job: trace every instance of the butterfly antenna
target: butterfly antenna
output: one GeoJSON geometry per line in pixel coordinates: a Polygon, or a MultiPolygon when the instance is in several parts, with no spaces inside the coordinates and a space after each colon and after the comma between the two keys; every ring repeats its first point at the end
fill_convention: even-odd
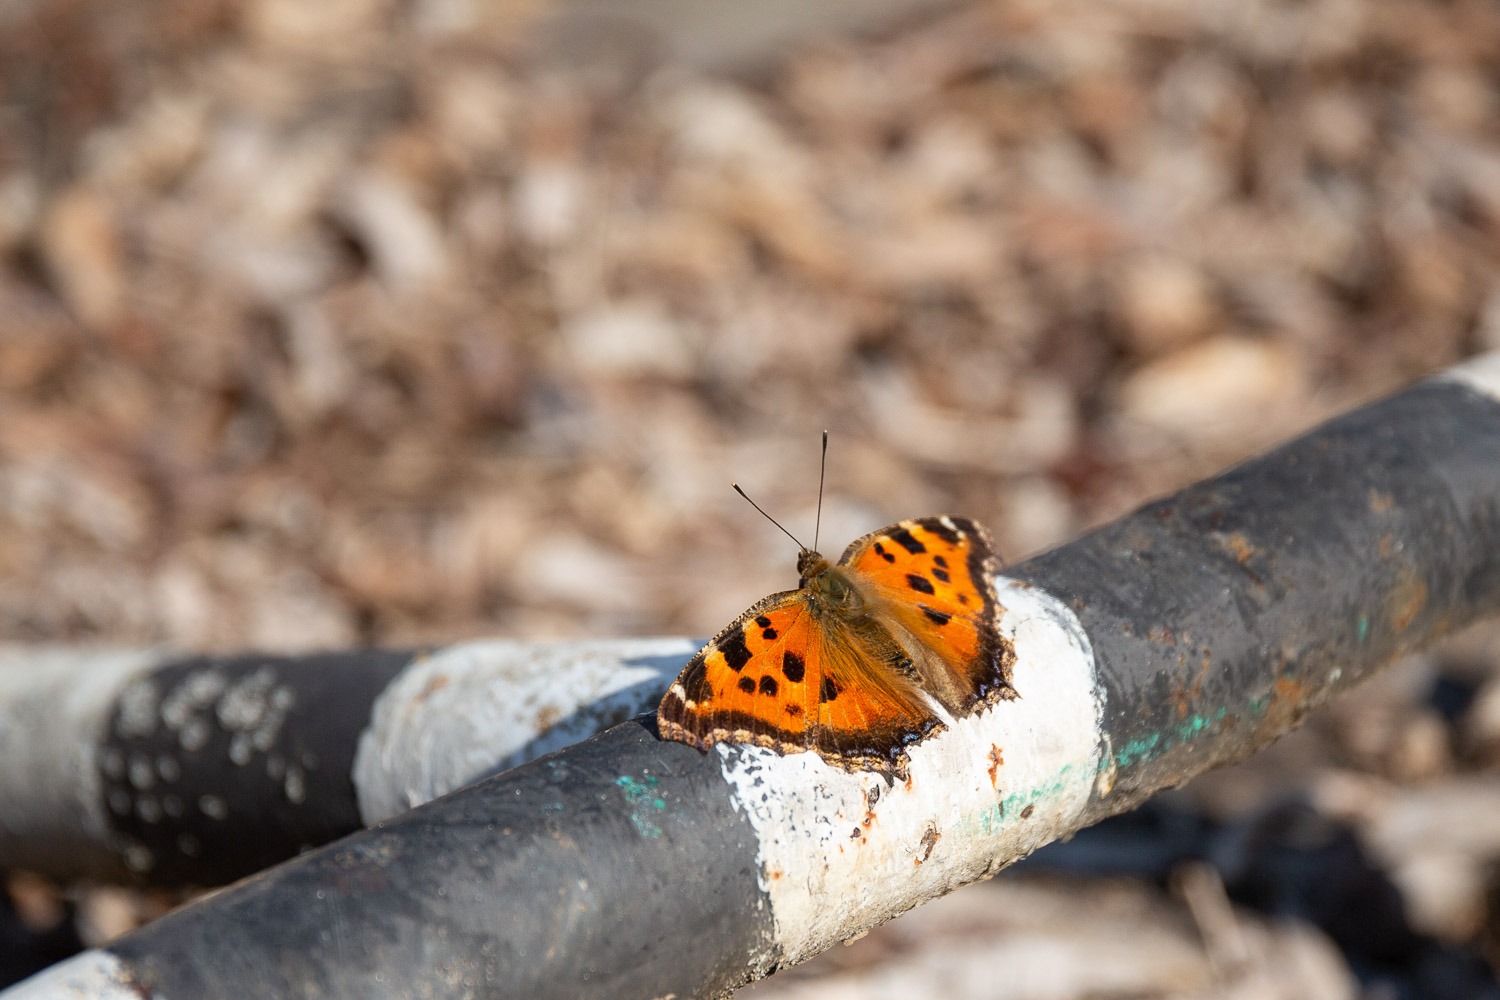
{"type": "Polygon", "coordinates": [[[813,551],[817,551],[820,530],[821,512],[821,505],[823,497],[829,432],[825,429],[822,434],[822,457],[820,465],[820,475],[815,524],[815,538],[813,551]]]}
{"type": "Polygon", "coordinates": [[[778,522],[767,513],[747,495],[737,483],[732,483],[732,488],[773,524],[791,539],[798,546],[800,550],[806,551],[806,547],[778,522]]]}

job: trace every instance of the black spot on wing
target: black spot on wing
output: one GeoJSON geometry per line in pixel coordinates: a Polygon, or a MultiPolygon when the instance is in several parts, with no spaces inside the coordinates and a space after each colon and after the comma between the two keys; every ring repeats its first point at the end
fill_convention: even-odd
{"type": "Polygon", "coordinates": [[[937,566],[947,569],[948,565],[948,561],[943,555],[939,554],[934,557],[934,561],[937,566]]]}
{"type": "Polygon", "coordinates": [[[921,593],[931,595],[935,593],[935,589],[932,583],[924,577],[917,574],[908,574],[906,578],[908,585],[911,589],[921,593]]]}
{"type": "Polygon", "coordinates": [[[964,536],[961,531],[951,528],[940,519],[935,518],[922,521],[922,527],[940,538],[949,545],[958,545],[962,540],[964,536]]]}
{"type": "Polygon", "coordinates": [[[756,625],[762,628],[770,627],[772,621],[768,616],[760,615],[754,619],[756,625]]]}
{"type": "Polygon", "coordinates": [[[789,650],[783,653],[782,666],[782,671],[787,680],[794,683],[799,683],[803,680],[805,672],[805,663],[802,657],[789,650]]]}
{"type": "Polygon", "coordinates": [[[920,554],[926,552],[926,547],[918,540],[904,527],[897,526],[887,533],[887,537],[906,550],[910,554],[920,554]]]}
{"type": "Polygon", "coordinates": [[[763,639],[767,641],[772,641],[778,638],[778,634],[776,630],[772,628],[764,628],[762,634],[763,639]]]}
{"type": "Polygon", "coordinates": [[[775,679],[768,675],[760,677],[759,686],[759,690],[762,694],[774,697],[778,690],[778,685],[775,679]]]}
{"type": "Polygon", "coordinates": [[[873,544],[874,551],[888,563],[894,563],[896,557],[885,549],[879,541],[873,544]]]}
{"type": "Polygon", "coordinates": [[[967,605],[969,602],[967,595],[963,594],[959,594],[958,599],[961,604],[967,605]]]}
{"type": "Polygon", "coordinates": [[[732,635],[728,636],[719,643],[718,648],[723,655],[730,668],[738,673],[750,659],[752,655],[746,644],[744,633],[739,630],[735,630],[732,635]]]}
{"type": "Polygon", "coordinates": [[[887,661],[888,666],[894,671],[916,682],[921,682],[915,666],[911,659],[903,652],[897,651],[887,661]]]}
{"type": "Polygon", "coordinates": [[[830,677],[824,677],[822,683],[819,695],[820,702],[832,702],[836,699],[841,690],[838,684],[830,677]]]}
{"type": "Polygon", "coordinates": [[[702,703],[712,698],[714,694],[711,684],[707,680],[706,672],[699,661],[696,665],[697,669],[687,669],[682,675],[681,680],[687,699],[696,703],[702,703]]]}
{"type": "Polygon", "coordinates": [[[928,619],[940,627],[946,625],[951,619],[951,614],[936,610],[920,604],[919,606],[928,619]]]}
{"type": "Polygon", "coordinates": [[[748,694],[753,694],[757,688],[754,680],[747,676],[742,676],[738,682],[738,686],[740,690],[748,694]]]}
{"type": "Polygon", "coordinates": [[[940,567],[935,567],[932,572],[932,575],[938,580],[946,583],[951,581],[951,577],[947,570],[940,567]]]}

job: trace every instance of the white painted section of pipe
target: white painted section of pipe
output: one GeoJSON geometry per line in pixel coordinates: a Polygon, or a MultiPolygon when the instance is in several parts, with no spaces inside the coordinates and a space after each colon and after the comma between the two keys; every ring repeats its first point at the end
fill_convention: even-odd
{"type": "Polygon", "coordinates": [[[1500,401],[1500,351],[1475,356],[1445,371],[1437,378],[1459,382],[1500,401]]]}
{"type": "Polygon", "coordinates": [[[124,870],[123,845],[111,844],[97,756],[117,697],[131,679],[158,666],[168,655],[162,651],[121,651],[0,645],[0,777],[0,865],[72,875],[117,875],[124,870]]]}
{"type": "Polygon", "coordinates": [[[1102,696],[1089,639],[1069,607],[1045,592],[1001,576],[998,581],[1001,631],[1014,642],[1017,655],[1013,681],[1019,697],[959,720],[910,750],[910,780],[892,785],[873,772],[849,772],[828,764],[813,751],[786,755],[751,745],[717,745],[738,808],[746,814],[760,839],[760,882],[771,903],[778,953],[765,959],[794,965],[923,902],[988,875],[1053,840],[1073,832],[1097,782],[1106,793],[1110,775],[1102,770],[1102,696]]]}
{"type": "MultiPolygon", "coordinates": [[[[121,960],[109,952],[95,949],[83,952],[38,973],[0,993],[7,1000],[140,1000],[147,993],[134,987],[121,960]]],[[[172,1000],[158,992],[148,994],[155,1000],[172,1000]]]]}
{"type": "Polygon", "coordinates": [[[702,643],[684,638],[543,642],[484,640],[452,646],[412,662],[380,696],[357,752],[353,775],[362,817],[368,825],[396,815],[477,778],[561,748],[656,707],[663,693],[702,643]]]}

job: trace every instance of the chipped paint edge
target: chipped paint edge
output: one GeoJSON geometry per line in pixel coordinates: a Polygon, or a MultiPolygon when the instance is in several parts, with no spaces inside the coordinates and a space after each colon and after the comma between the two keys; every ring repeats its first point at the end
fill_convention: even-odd
{"type": "Polygon", "coordinates": [[[6,762],[0,781],[0,860],[7,866],[69,871],[102,874],[120,872],[123,862],[112,836],[98,760],[112,712],[122,691],[135,679],[167,663],[171,655],[165,650],[100,650],[16,645],[0,647],[0,758],[6,762]]]}
{"type": "Polygon", "coordinates": [[[1500,350],[1476,356],[1450,368],[1437,376],[1437,380],[1457,382],[1500,401],[1500,350]]]}
{"type": "MultiPolygon", "coordinates": [[[[135,986],[133,979],[123,961],[108,951],[91,948],[54,965],[14,985],[0,993],[5,1000],[140,1000],[146,994],[135,986]]],[[[170,1000],[159,992],[151,992],[152,1000],[170,1000]]]]}
{"type": "Polygon", "coordinates": [[[380,694],[357,747],[353,776],[361,817],[367,825],[387,819],[487,774],[561,748],[656,707],[664,691],[702,643],[685,637],[580,641],[534,642],[501,639],[481,640],[451,646],[413,660],[380,694]]]}
{"type": "Polygon", "coordinates": [[[1103,695],[1089,638],[1065,603],[1032,585],[1001,576],[998,580],[1002,632],[1016,644],[1015,686],[1020,696],[963,719],[911,749],[910,780],[891,785],[873,772],[846,772],[809,753],[783,755],[757,746],[717,746],[736,808],[748,818],[759,840],[760,885],[771,905],[776,954],[764,956],[762,969],[801,962],[916,905],[995,872],[1049,842],[1073,832],[1104,775],[1103,695]]]}

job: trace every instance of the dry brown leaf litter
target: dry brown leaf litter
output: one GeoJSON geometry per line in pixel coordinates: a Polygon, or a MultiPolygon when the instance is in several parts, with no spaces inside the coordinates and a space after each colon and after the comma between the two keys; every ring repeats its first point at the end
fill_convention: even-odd
{"type": "Polygon", "coordinates": [[[1175,2],[969,5],[879,41],[810,44],[754,85],[669,69],[600,83],[525,62],[514,41],[527,12],[467,24],[377,2],[96,5],[78,0],[8,13],[0,142],[0,634],[17,639],[78,638],[289,648],[468,634],[708,631],[747,599],[786,579],[790,555],[723,486],[736,478],[800,530],[811,514],[817,430],[834,429],[830,539],[913,513],[958,509],[995,524],[1008,553],[1028,553],[1500,338],[1495,235],[1500,199],[1495,77],[1500,18],[1488,4],[1263,3],[1220,9],[1175,2]]]}

